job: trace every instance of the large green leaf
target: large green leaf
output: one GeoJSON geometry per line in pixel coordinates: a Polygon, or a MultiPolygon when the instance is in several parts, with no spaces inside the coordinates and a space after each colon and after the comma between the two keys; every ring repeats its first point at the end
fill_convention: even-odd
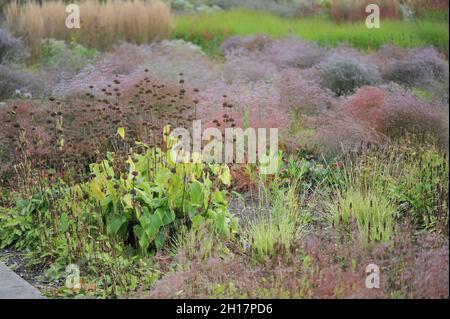
{"type": "Polygon", "coordinates": [[[102,163],[102,165],[107,175],[112,177],[114,176],[114,172],[113,168],[112,168],[107,160],[104,160],[102,163]]]}
{"type": "Polygon", "coordinates": [[[199,211],[199,206],[195,205],[195,206],[189,201],[185,201],[183,207],[183,212],[189,214],[187,215],[191,218],[196,215],[199,211]]]}
{"type": "Polygon", "coordinates": [[[116,215],[118,214],[114,215],[113,216],[108,226],[110,234],[117,235],[120,229],[127,221],[126,217],[123,215],[116,215]]]}
{"type": "Polygon", "coordinates": [[[159,215],[160,218],[163,226],[170,224],[175,220],[175,212],[170,209],[166,207],[161,207],[156,210],[155,214],[159,215]]]}
{"type": "Polygon", "coordinates": [[[216,216],[215,217],[215,222],[216,230],[221,233],[224,234],[228,234],[228,229],[226,219],[226,213],[224,212],[217,212],[216,216]]]}
{"type": "Polygon", "coordinates": [[[140,247],[144,250],[146,250],[148,247],[150,243],[148,239],[147,235],[141,225],[135,225],[133,228],[134,232],[138,239],[140,247]]]}
{"type": "Polygon", "coordinates": [[[64,233],[68,230],[69,224],[70,223],[68,215],[65,211],[60,217],[60,231],[64,233]]]}
{"type": "Polygon", "coordinates": [[[166,228],[161,228],[157,235],[155,239],[155,245],[158,250],[162,249],[166,241],[168,236],[168,232],[166,228]]]}
{"type": "Polygon", "coordinates": [[[214,204],[219,205],[227,206],[227,200],[225,194],[222,192],[224,191],[215,191],[212,195],[212,199],[214,203],[214,204]]]}
{"type": "Polygon", "coordinates": [[[220,173],[219,178],[222,182],[225,185],[229,186],[231,182],[231,176],[229,167],[227,165],[223,165],[220,173]]]}
{"type": "Polygon", "coordinates": [[[181,205],[183,198],[183,194],[184,186],[182,177],[179,175],[173,175],[170,180],[169,183],[168,196],[169,194],[169,204],[171,208],[175,209],[181,206],[181,205]]]}
{"type": "Polygon", "coordinates": [[[190,186],[190,199],[193,206],[202,207],[204,203],[204,196],[202,186],[198,181],[194,181],[190,186]]]}
{"type": "Polygon", "coordinates": [[[129,194],[127,194],[123,196],[123,200],[126,205],[126,207],[131,208],[133,207],[133,200],[132,195],[128,193],[129,194]]]}
{"type": "Polygon", "coordinates": [[[125,137],[125,128],[123,127],[118,127],[117,132],[117,133],[123,140],[125,137]]]}
{"type": "Polygon", "coordinates": [[[162,168],[156,173],[155,178],[155,183],[159,186],[163,188],[166,188],[168,185],[169,180],[172,175],[171,171],[167,168],[163,167],[165,168],[162,168]]]}
{"type": "Polygon", "coordinates": [[[192,226],[194,229],[198,229],[201,223],[202,223],[205,221],[205,217],[203,217],[203,216],[199,214],[192,217],[192,226]]]}
{"type": "Polygon", "coordinates": [[[148,206],[152,207],[154,204],[152,197],[152,193],[149,191],[145,191],[140,189],[136,189],[137,195],[138,193],[138,198],[145,202],[148,206]]]}
{"type": "Polygon", "coordinates": [[[103,207],[107,207],[112,201],[112,197],[109,195],[108,196],[103,198],[100,202],[100,205],[103,207]]]}
{"type": "Polygon", "coordinates": [[[162,221],[160,215],[158,214],[149,214],[148,212],[144,212],[140,219],[140,223],[143,229],[147,235],[149,240],[153,241],[162,225],[162,221]]]}

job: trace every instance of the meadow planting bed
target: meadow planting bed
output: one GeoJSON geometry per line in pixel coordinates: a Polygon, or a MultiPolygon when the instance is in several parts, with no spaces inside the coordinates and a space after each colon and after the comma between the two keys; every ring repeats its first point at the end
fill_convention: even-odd
{"type": "MultiPolygon", "coordinates": [[[[51,298],[81,297],[124,298],[448,298],[449,269],[448,180],[449,109],[448,14],[430,17],[416,9],[417,18],[403,19],[397,1],[378,1],[388,16],[378,31],[367,29],[356,13],[343,13],[338,1],[310,1],[303,7],[287,0],[284,12],[274,1],[248,2],[244,9],[211,1],[201,5],[178,2],[170,4],[159,2],[87,1],[81,4],[88,14],[81,29],[75,32],[59,26],[57,16],[66,5],[60,1],[26,5],[13,3],[3,9],[0,40],[0,257],[51,298]],[[176,162],[171,152],[176,141],[170,133],[180,126],[193,133],[195,120],[205,129],[217,129],[222,140],[227,129],[278,128],[278,150],[270,155],[277,160],[276,170],[267,175],[259,163],[250,163],[248,152],[242,164],[235,156],[228,163],[176,162]],[[374,263],[382,272],[379,289],[368,289],[366,268],[374,263]],[[70,284],[74,274],[78,276],[77,287],[70,284]],[[114,15],[115,9],[127,13],[114,15]]],[[[426,14],[443,10],[437,0],[426,14]]]]}

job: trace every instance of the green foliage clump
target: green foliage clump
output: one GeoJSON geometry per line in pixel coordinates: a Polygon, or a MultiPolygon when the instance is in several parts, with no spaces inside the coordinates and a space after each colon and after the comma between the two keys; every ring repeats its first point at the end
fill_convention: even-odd
{"type": "Polygon", "coordinates": [[[263,260],[267,257],[273,256],[277,253],[289,253],[301,229],[301,222],[298,217],[299,213],[298,200],[297,195],[293,187],[289,189],[278,189],[271,194],[272,203],[269,212],[255,220],[249,222],[243,236],[245,240],[244,247],[252,252],[253,257],[257,260],[263,260]]]}
{"type": "Polygon", "coordinates": [[[125,240],[131,240],[133,236],[137,237],[141,250],[146,251],[150,245],[154,244],[157,249],[161,249],[169,237],[170,233],[174,226],[187,223],[195,227],[205,221],[209,220],[220,234],[230,236],[235,229],[235,220],[228,214],[227,205],[226,191],[218,188],[224,184],[229,184],[229,168],[225,165],[207,165],[203,163],[173,163],[160,148],[153,149],[149,148],[144,154],[134,154],[126,161],[130,168],[122,173],[114,171],[114,160],[111,156],[99,164],[91,164],[91,170],[94,177],[90,183],[89,197],[94,199],[95,203],[101,207],[102,214],[107,221],[108,232],[114,235],[118,235],[125,240]]]}
{"type": "Polygon", "coordinates": [[[334,201],[330,202],[330,210],[332,214],[332,221],[336,224],[342,224],[348,231],[354,222],[358,232],[362,239],[368,242],[375,241],[387,241],[391,239],[394,233],[394,220],[396,212],[396,206],[384,196],[371,191],[367,193],[352,189],[348,189],[339,192],[334,201]]]}
{"type": "MultiPolygon", "coordinates": [[[[90,177],[73,177],[69,183],[61,179],[49,183],[44,174],[34,176],[35,183],[29,185],[30,197],[23,193],[14,193],[15,203],[11,203],[0,211],[0,247],[11,247],[21,250],[29,250],[29,258],[32,263],[48,265],[55,277],[63,276],[63,268],[72,263],[86,265],[83,270],[88,278],[92,278],[99,288],[97,293],[105,296],[118,295],[134,290],[137,286],[138,279],[147,274],[139,263],[167,247],[181,230],[188,228],[194,231],[207,224],[221,239],[231,238],[237,230],[237,219],[228,212],[227,189],[232,179],[227,165],[205,164],[200,161],[193,163],[178,163],[171,148],[165,151],[158,147],[151,147],[136,141],[136,152],[131,151],[125,158],[113,153],[108,153],[106,158],[90,165],[90,177]]],[[[119,128],[118,133],[123,139],[126,130],[119,128]]]]}
{"type": "Polygon", "coordinates": [[[429,148],[412,154],[409,160],[405,162],[404,175],[396,185],[392,185],[393,195],[394,199],[407,210],[412,212],[414,221],[420,228],[433,229],[437,229],[444,232],[448,231],[448,202],[449,190],[448,186],[449,174],[449,164],[446,157],[433,148],[429,148]]]}
{"type": "MultiPolygon", "coordinates": [[[[447,156],[440,151],[434,146],[413,147],[405,140],[402,146],[398,144],[383,148],[377,148],[365,150],[356,155],[352,155],[344,161],[343,168],[336,179],[338,183],[338,194],[345,195],[350,188],[350,195],[364,194],[360,197],[366,205],[370,193],[377,197],[383,196],[387,202],[380,201],[383,207],[389,208],[394,204],[399,217],[411,219],[416,228],[448,233],[448,189],[449,169],[447,156]]],[[[371,200],[373,205],[377,202],[376,198],[371,200]]],[[[339,196],[345,200],[346,196],[339,196]]]]}
{"type": "Polygon", "coordinates": [[[44,67],[62,67],[62,65],[69,65],[77,71],[93,60],[98,56],[98,51],[94,49],[84,47],[74,41],[67,45],[64,40],[46,39],[42,45],[42,57],[41,62],[44,67]]]}

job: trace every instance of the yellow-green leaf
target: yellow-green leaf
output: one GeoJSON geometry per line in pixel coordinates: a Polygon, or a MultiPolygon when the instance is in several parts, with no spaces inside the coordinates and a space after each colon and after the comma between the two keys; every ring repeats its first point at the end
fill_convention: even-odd
{"type": "Polygon", "coordinates": [[[219,174],[219,179],[221,180],[224,185],[230,185],[231,181],[231,176],[229,167],[227,165],[223,165],[221,172],[220,176],[219,174]]]}
{"type": "Polygon", "coordinates": [[[130,208],[133,207],[133,203],[131,194],[126,194],[123,198],[123,200],[127,206],[128,207],[130,208]]]}
{"type": "Polygon", "coordinates": [[[123,127],[119,127],[117,130],[117,134],[123,139],[125,138],[125,128],[123,127]]]}

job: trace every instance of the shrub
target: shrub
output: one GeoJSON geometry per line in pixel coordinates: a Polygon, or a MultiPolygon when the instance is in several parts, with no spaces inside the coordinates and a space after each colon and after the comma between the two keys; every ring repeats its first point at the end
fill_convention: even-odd
{"type": "Polygon", "coordinates": [[[385,142],[385,138],[374,129],[365,123],[357,120],[352,116],[348,114],[331,110],[322,113],[312,119],[312,125],[315,129],[315,141],[321,153],[327,158],[331,159],[342,156],[343,153],[355,152],[363,146],[370,144],[375,145],[385,142]]]}
{"type": "Polygon", "coordinates": [[[179,81],[179,74],[183,73],[183,79],[193,87],[202,88],[221,77],[220,67],[212,61],[194,45],[179,40],[165,41],[147,46],[139,46],[134,44],[124,43],[115,47],[112,51],[107,53],[96,59],[95,63],[86,65],[73,77],[67,77],[52,87],[53,94],[58,97],[79,95],[84,93],[89,84],[93,86],[96,93],[101,93],[100,89],[109,84],[114,77],[122,81],[122,85],[136,81],[140,76],[144,69],[148,69],[153,78],[158,78],[162,81],[172,82],[179,81]]]}
{"type": "Polygon", "coordinates": [[[124,43],[118,46],[111,52],[103,55],[93,64],[88,64],[84,67],[73,77],[69,77],[56,84],[52,88],[52,94],[57,97],[63,97],[74,96],[84,94],[89,86],[93,86],[94,93],[101,94],[101,89],[112,83],[113,79],[121,80],[126,79],[130,79],[126,82],[135,81],[135,79],[130,80],[132,74],[138,70],[142,73],[143,72],[141,64],[143,64],[147,55],[143,49],[136,45],[124,43]]]}
{"type": "Polygon", "coordinates": [[[334,106],[335,102],[333,94],[330,90],[324,89],[317,82],[314,78],[315,74],[309,75],[307,72],[294,69],[289,69],[282,72],[280,77],[279,86],[281,99],[280,104],[282,109],[296,112],[307,115],[313,115],[330,109],[334,106]]]}
{"type": "Polygon", "coordinates": [[[382,46],[377,50],[369,55],[369,60],[377,65],[377,66],[382,73],[387,64],[391,63],[394,61],[402,59],[406,55],[408,54],[408,49],[403,48],[392,44],[388,44],[382,46]]]}
{"type": "Polygon", "coordinates": [[[6,31],[0,28],[0,64],[5,63],[19,63],[24,61],[28,56],[28,52],[23,43],[21,39],[16,38],[11,35],[6,31]]]}
{"type": "Polygon", "coordinates": [[[321,72],[321,82],[323,86],[329,89],[338,95],[345,95],[353,93],[358,88],[364,85],[370,85],[378,83],[381,78],[378,69],[366,61],[362,58],[342,53],[333,53],[324,61],[318,65],[321,72]]]}
{"type": "Polygon", "coordinates": [[[281,72],[279,80],[277,84],[280,96],[280,100],[278,108],[279,112],[286,113],[290,115],[289,129],[282,133],[282,143],[287,149],[295,152],[299,149],[307,150],[316,153],[318,140],[317,142],[314,120],[316,118],[322,118],[322,114],[334,108],[337,102],[333,92],[320,86],[317,80],[317,74],[316,70],[310,69],[286,69],[281,72]]]}
{"type": "Polygon", "coordinates": [[[98,52],[93,49],[87,49],[80,45],[75,43],[69,45],[64,42],[65,41],[52,39],[48,39],[43,42],[42,49],[43,54],[42,59],[42,63],[44,67],[62,67],[62,63],[69,64],[73,67],[75,71],[78,71],[97,56],[98,52]]]}
{"type": "Polygon", "coordinates": [[[362,87],[352,96],[348,97],[342,101],[338,112],[345,112],[373,128],[378,132],[393,138],[400,137],[406,132],[413,134],[417,141],[425,141],[430,137],[437,140],[440,145],[445,148],[448,143],[448,109],[438,103],[425,101],[420,98],[415,96],[410,92],[397,86],[385,86],[381,88],[367,87],[362,87]]]}
{"type": "Polygon", "coordinates": [[[239,50],[229,53],[226,57],[226,62],[224,66],[223,73],[224,78],[229,84],[238,81],[249,81],[254,82],[261,81],[272,82],[278,75],[278,69],[276,65],[268,61],[263,61],[257,54],[246,51],[239,50]]]}
{"type": "Polygon", "coordinates": [[[351,115],[357,119],[367,123],[372,127],[378,129],[380,125],[383,125],[383,119],[378,118],[383,115],[381,112],[381,105],[386,98],[387,92],[377,87],[365,86],[360,88],[352,95],[347,97],[345,100],[341,101],[340,105],[343,111],[351,115]]]}
{"type": "Polygon", "coordinates": [[[182,73],[186,81],[199,88],[203,88],[221,77],[221,66],[211,59],[197,46],[191,43],[180,40],[165,40],[160,43],[154,43],[148,48],[143,49],[148,55],[143,63],[150,71],[155,76],[170,80],[178,80],[179,74],[182,73]]]}
{"type": "Polygon", "coordinates": [[[18,93],[20,95],[23,93],[30,93],[34,95],[37,95],[42,92],[43,85],[38,78],[34,75],[25,71],[20,70],[16,68],[3,65],[0,64],[0,99],[7,99],[12,97],[18,93]]]}
{"type": "Polygon", "coordinates": [[[224,66],[224,77],[229,82],[242,80],[243,81],[267,81],[272,82],[280,77],[279,72],[285,69],[296,68],[304,69],[309,68],[318,63],[324,57],[324,50],[314,44],[302,41],[291,37],[283,39],[268,41],[266,37],[260,36],[254,37],[231,37],[222,44],[222,49],[225,54],[226,62],[224,66]]]}
{"type": "Polygon", "coordinates": [[[309,68],[321,61],[324,56],[324,50],[315,44],[303,41],[292,37],[287,38],[274,41],[266,46],[263,51],[264,58],[281,68],[295,67],[296,68],[309,68]]]}
{"type": "Polygon", "coordinates": [[[430,48],[417,49],[413,49],[401,58],[393,61],[383,68],[382,76],[385,80],[395,82],[410,88],[413,87],[418,87],[427,89],[432,88],[435,83],[448,83],[449,79],[449,69],[448,64],[435,48],[428,47],[430,48]]]}
{"type": "Polygon", "coordinates": [[[265,36],[256,36],[247,36],[249,37],[233,36],[228,38],[222,43],[221,48],[222,52],[227,56],[234,52],[239,52],[243,55],[253,54],[252,59],[256,59],[272,63],[281,69],[286,68],[308,68],[320,62],[324,55],[324,50],[315,44],[298,39],[294,37],[289,37],[275,40],[265,36]]]}

